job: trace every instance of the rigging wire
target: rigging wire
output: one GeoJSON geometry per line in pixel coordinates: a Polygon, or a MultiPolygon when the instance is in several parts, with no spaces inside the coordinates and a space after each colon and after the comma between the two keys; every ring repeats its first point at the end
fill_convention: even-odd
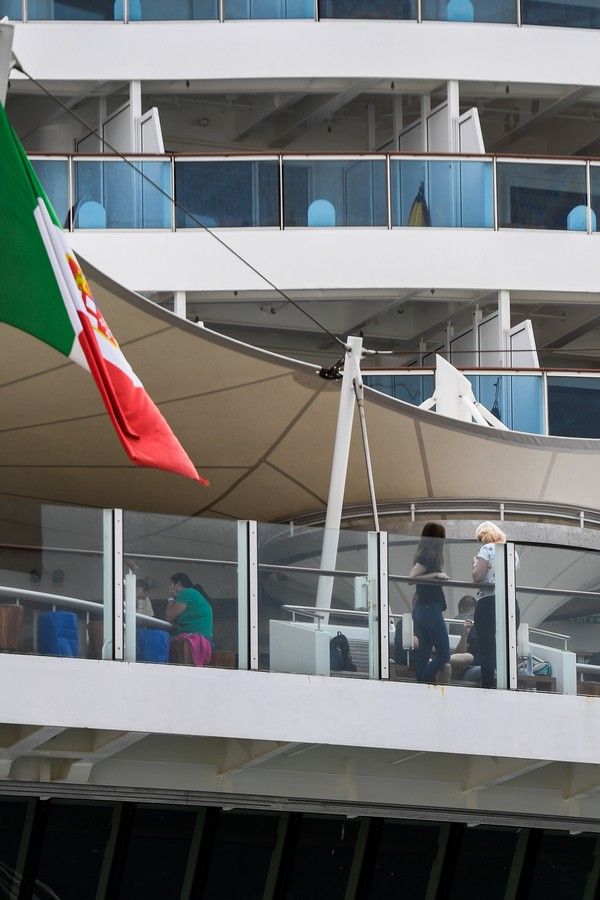
{"type": "Polygon", "coordinates": [[[12,68],[20,72],[90,132],[97,136],[104,146],[108,148],[154,188],[220,244],[285,300],[302,313],[315,325],[333,340],[339,344],[347,350],[345,342],[320,322],[310,313],[294,300],[283,290],[275,285],[270,279],[197,217],[179,201],[172,196],[105,139],[98,130],[91,126],[57,96],[43,84],[27,72],[13,53],[13,61],[12,68]]]}

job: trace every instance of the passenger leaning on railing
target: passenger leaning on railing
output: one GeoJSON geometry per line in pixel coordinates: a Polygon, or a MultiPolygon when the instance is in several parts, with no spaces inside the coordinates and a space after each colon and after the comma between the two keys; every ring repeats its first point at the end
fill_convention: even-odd
{"type": "MultiPolygon", "coordinates": [[[[414,631],[418,641],[418,648],[415,652],[415,666],[418,682],[448,684],[451,676],[449,636],[443,614],[446,607],[444,593],[440,584],[419,582],[416,586],[413,610],[414,631]],[[435,648],[435,653],[432,659],[432,652],[435,648]]],[[[444,526],[436,522],[427,522],[422,531],[422,535],[414,559],[414,564],[409,574],[411,578],[421,578],[433,582],[448,579],[448,575],[443,571],[444,561],[443,551],[445,535],[444,526]]]]}
{"type": "MultiPolygon", "coordinates": [[[[473,581],[480,585],[477,595],[477,602],[474,615],[474,622],[478,635],[481,669],[481,686],[485,688],[496,688],[496,624],[495,601],[495,577],[494,564],[496,553],[496,543],[506,543],[506,536],[502,530],[491,521],[484,521],[476,528],[476,539],[482,544],[473,561],[473,581]]],[[[518,603],[516,609],[516,623],[518,629],[520,617],[518,603]]],[[[515,565],[519,565],[518,557],[515,551],[515,565]]]]}
{"type": "MultiPolygon", "coordinates": [[[[209,663],[212,655],[213,621],[212,608],[199,584],[194,585],[186,573],[180,572],[171,576],[170,592],[165,614],[166,620],[175,626],[178,633],[172,641],[176,644],[186,643],[189,648],[192,664],[200,667],[209,663]]],[[[178,659],[175,661],[186,661],[178,659]]]]}

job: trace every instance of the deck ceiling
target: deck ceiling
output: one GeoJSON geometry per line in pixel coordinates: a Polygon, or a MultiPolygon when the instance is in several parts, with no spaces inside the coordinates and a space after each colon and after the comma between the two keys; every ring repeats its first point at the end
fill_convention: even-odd
{"type": "MultiPolygon", "coordinates": [[[[0,352],[3,363],[1,389],[0,495],[103,507],[112,506],[185,515],[207,515],[277,521],[321,511],[326,504],[340,384],[320,378],[316,367],[260,351],[187,322],[123,288],[84,262],[94,295],[133,366],[188,451],[199,471],[211,481],[207,489],[180,477],[130,465],[118,443],[89,375],[46,346],[4,324],[0,328],[0,352]]],[[[600,510],[600,441],[550,437],[498,431],[453,421],[368,390],[366,410],[378,501],[382,503],[421,499],[499,499],[574,505],[600,510]]],[[[347,506],[362,505],[369,499],[359,427],[355,424],[345,500],[347,506]]]]}

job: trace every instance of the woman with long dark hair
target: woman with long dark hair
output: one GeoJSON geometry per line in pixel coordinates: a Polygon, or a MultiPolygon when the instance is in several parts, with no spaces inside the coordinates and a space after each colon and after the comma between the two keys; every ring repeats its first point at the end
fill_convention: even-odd
{"type": "Polygon", "coordinates": [[[447,627],[443,615],[446,605],[443,589],[438,582],[449,579],[444,570],[444,549],[445,529],[441,523],[427,522],[423,528],[421,538],[415,554],[413,566],[409,577],[421,579],[416,586],[413,610],[414,632],[420,646],[415,652],[415,666],[418,681],[426,683],[449,683],[451,673],[449,640],[447,627]]]}

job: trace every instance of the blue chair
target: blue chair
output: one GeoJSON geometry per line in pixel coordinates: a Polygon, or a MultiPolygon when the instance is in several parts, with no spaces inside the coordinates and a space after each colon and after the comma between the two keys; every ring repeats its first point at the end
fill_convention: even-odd
{"type": "MultiPolygon", "coordinates": [[[[580,231],[587,231],[587,207],[584,205],[578,205],[571,210],[567,217],[567,230],[580,231]]],[[[596,213],[591,209],[591,223],[592,231],[596,231],[596,213]]]]}
{"type": "Polygon", "coordinates": [[[456,21],[471,22],[475,20],[473,3],[469,0],[448,0],[446,12],[446,17],[448,21],[456,21]]]}
{"type": "Polygon", "coordinates": [[[37,638],[38,654],[45,655],[78,658],[78,629],[77,614],[70,612],[54,611],[41,614],[38,619],[37,630],[37,638]]]}
{"type": "Polygon", "coordinates": [[[79,228],[98,229],[106,229],[107,225],[107,217],[105,208],[98,201],[83,201],[76,211],[75,226],[79,228]]]}
{"type": "Polygon", "coordinates": [[[170,636],[168,631],[155,628],[147,628],[145,629],[137,629],[136,636],[136,661],[140,662],[157,663],[169,663],[169,656],[170,636]]]}
{"type": "Polygon", "coordinates": [[[334,206],[330,201],[323,199],[319,199],[312,201],[308,208],[307,221],[308,227],[334,227],[336,224],[336,215],[334,206]]]}

